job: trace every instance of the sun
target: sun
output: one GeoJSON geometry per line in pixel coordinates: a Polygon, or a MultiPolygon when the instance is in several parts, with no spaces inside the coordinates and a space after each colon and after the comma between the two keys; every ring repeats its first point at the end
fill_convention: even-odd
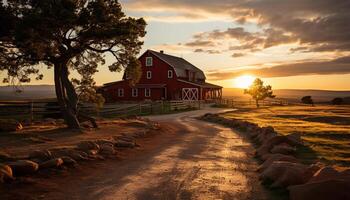
{"type": "Polygon", "coordinates": [[[240,88],[246,89],[247,88],[254,82],[255,78],[254,76],[250,75],[244,75],[240,76],[234,79],[234,83],[235,87],[240,88]]]}

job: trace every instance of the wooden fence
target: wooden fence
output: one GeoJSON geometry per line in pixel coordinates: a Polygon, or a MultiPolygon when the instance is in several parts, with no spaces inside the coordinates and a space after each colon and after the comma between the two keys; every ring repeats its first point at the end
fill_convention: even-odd
{"type": "MultiPolygon", "coordinates": [[[[97,117],[120,117],[134,115],[162,114],[187,109],[195,109],[201,107],[201,101],[146,101],[145,102],[133,103],[110,103],[104,104],[103,108],[98,108],[93,105],[95,104],[79,104],[78,108],[78,112],[82,112],[82,113],[97,117]]],[[[36,119],[47,118],[57,118],[61,116],[60,108],[55,100],[45,101],[0,101],[0,118],[11,118],[24,120],[28,120],[32,121],[36,119]]]]}
{"type": "MultiPolygon", "coordinates": [[[[224,99],[218,99],[213,102],[218,105],[224,105],[230,107],[240,107],[244,106],[255,105],[255,101],[251,100],[245,100],[247,101],[231,99],[226,99],[222,98],[224,99]]],[[[281,99],[271,99],[267,100],[259,101],[259,104],[262,106],[268,106],[279,105],[284,106],[289,105],[289,102],[287,100],[281,99]]]]}

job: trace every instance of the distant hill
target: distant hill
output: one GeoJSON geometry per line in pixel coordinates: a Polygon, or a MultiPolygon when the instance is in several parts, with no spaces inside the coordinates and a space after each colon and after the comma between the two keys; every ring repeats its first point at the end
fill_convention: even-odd
{"type": "Polygon", "coordinates": [[[43,99],[52,98],[56,97],[54,87],[53,85],[27,85],[25,86],[21,86],[17,88],[21,90],[21,92],[20,93],[16,92],[16,88],[15,88],[11,86],[0,86],[0,100],[22,100],[43,99]]]}
{"type": "MultiPolygon", "coordinates": [[[[27,85],[19,87],[22,91],[21,93],[16,93],[14,87],[10,86],[0,86],[0,100],[25,100],[38,99],[55,98],[55,91],[53,85],[27,85]]],[[[279,98],[285,98],[291,100],[299,101],[301,97],[308,95],[312,96],[315,101],[321,102],[325,101],[329,101],[336,97],[350,97],[350,91],[340,91],[318,90],[310,90],[288,89],[277,89],[279,90],[274,90],[274,94],[279,98]]],[[[233,88],[223,88],[223,96],[226,97],[241,99],[249,99],[249,96],[243,94],[243,89],[233,88]]]]}
{"type": "MultiPolygon", "coordinates": [[[[295,101],[299,101],[303,96],[312,96],[313,100],[319,102],[323,102],[332,100],[334,98],[339,97],[343,98],[346,97],[350,97],[350,91],[341,91],[319,90],[311,90],[291,89],[276,89],[278,90],[273,90],[277,98],[283,98],[295,101]]],[[[223,96],[227,97],[231,97],[245,99],[251,98],[247,95],[243,95],[243,89],[231,88],[224,88],[223,91],[223,96]]]]}

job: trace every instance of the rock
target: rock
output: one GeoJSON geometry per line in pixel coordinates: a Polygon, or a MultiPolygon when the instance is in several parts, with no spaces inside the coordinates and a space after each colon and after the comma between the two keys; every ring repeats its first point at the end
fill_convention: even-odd
{"type": "Polygon", "coordinates": [[[3,183],[8,182],[14,180],[14,179],[11,167],[7,165],[1,164],[0,165],[0,183],[3,183]]]}
{"type": "Polygon", "coordinates": [[[340,180],[328,180],[324,181],[318,182],[313,182],[305,184],[292,186],[288,187],[290,200],[314,200],[312,199],[319,200],[349,200],[350,198],[350,181],[340,180]]]}
{"type": "Polygon", "coordinates": [[[114,148],[114,145],[108,144],[103,144],[101,147],[101,154],[108,155],[114,155],[116,152],[114,148]]]}
{"type": "Polygon", "coordinates": [[[77,149],[84,151],[93,150],[97,150],[98,152],[99,148],[99,145],[97,144],[93,141],[81,141],[81,142],[77,144],[77,149]]]}
{"type": "Polygon", "coordinates": [[[0,151],[0,161],[12,161],[15,159],[12,157],[8,154],[6,152],[0,151]]]}
{"type": "Polygon", "coordinates": [[[296,144],[294,140],[289,140],[291,139],[286,136],[275,136],[266,141],[257,149],[256,154],[259,157],[263,160],[269,159],[268,158],[270,155],[271,157],[271,149],[275,146],[280,144],[285,143],[292,146],[295,146],[296,144]]]}
{"type": "Polygon", "coordinates": [[[52,159],[47,161],[40,164],[39,167],[40,169],[55,168],[56,168],[62,165],[65,162],[60,158],[54,158],[56,159],[52,159]]]}
{"type": "Polygon", "coordinates": [[[286,154],[284,155],[292,154],[296,152],[296,148],[289,145],[290,144],[284,143],[283,143],[273,146],[273,148],[269,151],[274,154],[280,153],[278,154],[286,154]]]}
{"type": "Polygon", "coordinates": [[[124,124],[127,126],[136,127],[142,128],[147,127],[149,127],[149,123],[145,121],[137,120],[132,120],[124,124]]]}
{"type": "Polygon", "coordinates": [[[0,132],[8,132],[17,131],[23,129],[23,128],[22,124],[15,120],[11,119],[0,119],[0,132]]]}
{"type": "Polygon", "coordinates": [[[113,146],[114,144],[114,140],[102,139],[97,140],[95,141],[97,145],[98,144],[100,147],[105,144],[109,144],[113,146]]]}
{"type": "Polygon", "coordinates": [[[48,150],[36,150],[34,151],[29,154],[29,158],[32,159],[38,160],[41,161],[46,161],[52,159],[53,157],[50,151],[48,150]]]}
{"type": "Polygon", "coordinates": [[[121,140],[127,142],[131,142],[129,143],[135,142],[135,138],[129,135],[123,135],[119,136],[115,136],[113,137],[115,141],[117,141],[121,140]]]}
{"type": "Polygon", "coordinates": [[[116,147],[127,148],[133,148],[135,147],[135,143],[133,142],[129,142],[121,140],[117,140],[119,141],[116,141],[115,145],[116,147]]]}
{"type": "Polygon", "coordinates": [[[302,139],[301,138],[301,134],[299,133],[292,133],[294,134],[290,134],[285,137],[287,137],[289,142],[287,143],[290,144],[293,146],[303,146],[304,144],[302,139]]]}
{"type": "Polygon", "coordinates": [[[260,165],[257,171],[260,172],[261,172],[268,168],[273,162],[278,161],[285,161],[293,163],[299,163],[299,161],[294,157],[289,155],[277,154],[272,154],[268,159],[263,162],[264,163],[260,165]]]}
{"type": "Polygon", "coordinates": [[[84,152],[75,149],[71,149],[69,148],[67,149],[61,149],[51,150],[52,154],[54,158],[58,158],[66,156],[73,158],[75,160],[79,160],[77,161],[84,160],[88,160],[88,154],[84,152]]]}
{"type": "Polygon", "coordinates": [[[318,170],[309,181],[309,183],[316,182],[320,182],[330,180],[339,180],[350,181],[350,169],[342,171],[339,171],[332,167],[328,166],[326,167],[324,167],[318,170]]]}
{"type": "Polygon", "coordinates": [[[63,164],[66,165],[73,166],[77,165],[77,161],[76,161],[72,158],[68,156],[64,156],[60,158],[63,160],[63,164]]]}
{"type": "Polygon", "coordinates": [[[267,168],[261,173],[260,178],[264,181],[272,181],[272,183],[271,187],[287,187],[291,185],[295,185],[302,184],[306,183],[319,168],[319,167],[313,165],[309,166],[304,165],[299,163],[294,163],[282,161],[278,161],[274,162],[267,168]]]}
{"type": "Polygon", "coordinates": [[[17,160],[19,161],[12,162],[8,164],[11,168],[15,176],[26,175],[35,173],[38,170],[39,166],[38,164],[32,161],[28,160],[17,160]]]}

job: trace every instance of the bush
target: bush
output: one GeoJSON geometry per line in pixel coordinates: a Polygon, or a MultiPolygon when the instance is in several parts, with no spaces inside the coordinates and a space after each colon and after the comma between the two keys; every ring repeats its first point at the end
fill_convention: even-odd
{"type": "Polygon", "coordinates": [[[343,99],[341,98],[334,98],[331,102],[331,104],[335,105],[339,105],[343,104],[343,99]]]}
{"type": "Polygon", "coordinates": [[[309,104],[314,105],[314,103],[311,96],[305,96],[301,98],[301,102],[305,104],[309,104]]]}

